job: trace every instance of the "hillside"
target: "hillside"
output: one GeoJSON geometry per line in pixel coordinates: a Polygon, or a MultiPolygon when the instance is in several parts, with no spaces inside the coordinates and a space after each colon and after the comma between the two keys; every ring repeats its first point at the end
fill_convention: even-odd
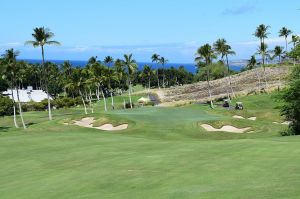
{"type": "MultiPolygon", "coordinates": [[[[258,92],[261,90],[273,90],[285,86],[285,81],[290,71],[290,67],[283,67],[268,67],[265,72],[266,76],[267,84],[265,83],[265,79],[263,69],[259,68],[247,71],[231,76],[231,80],[233,89],[236,95],[245,95],[254,92],[258,92]]],[[[186,101],[190,101],[205,102],[209,100],[208,85],[206,81],[196,83],[182,86],[180,86],[164,89],[154,91],[159,97],[161,102],[165,103],[169,102],[186,101]]],[[[228,78],[224,78],[220,79],[211,81],[212,97],[213,99],[217,99],[222,98],[227,96],[227,88],[230,92],[230,88],[228,85],[228,78]]]]}

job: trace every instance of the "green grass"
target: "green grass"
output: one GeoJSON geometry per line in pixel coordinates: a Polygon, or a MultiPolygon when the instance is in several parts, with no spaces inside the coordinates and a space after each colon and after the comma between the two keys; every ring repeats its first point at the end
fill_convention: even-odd
{"type": "MultiPolygon", "coordinates": [[[[245,111],[226,110],[220,107],[213,110],[203,105],[191,105],[184,107],[151,107],[137,108],[133,110],[110,110],[106,113],[103,112],[103,102],[98,103],[95,107],[96,114],[89,114],[97,119],[100,124],[104,121],[129,123],[129,129],[124,131],[111,133],[95,129],[85,128],[72,125],[63,125],[63,121],[84,118],[83,109],[79,108],[53,111],[55,120],[47,122],[47,112],[33,112],[25,113],[25,121],[33,124],[26,130],[12,128],[12,117],[0,118],[0,185],[1,198],[61,198],[65,199],[84,198],[200,198],[208,199],[261,198],[299,198],[300,174],[300,136],[282,137],[278,134],[287,126],[273,124],[272,121],[282,121],[278,110],[273,108],[279,105],[277,101],[273,103],[271,95],[262,95],[239,98],[245,105],[245,111]],[[247,134],[217,133],[205,132],[199,125],[200,123],[221,124],[234,124],[238,126],[251,126],[256,133],[247,134]],[[232,115],[257,116],[258,121],[235,120],[232,115]]],[[[124,97],[116,97],[115,102],[121,106],[124,97]]],[[[135,100],[141,97],[135,95],[135,100]]]]}

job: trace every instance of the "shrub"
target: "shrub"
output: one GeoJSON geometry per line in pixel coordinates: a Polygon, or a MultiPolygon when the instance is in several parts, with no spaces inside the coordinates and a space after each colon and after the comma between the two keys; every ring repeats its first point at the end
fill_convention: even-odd
{"type": "Polygon", "coordinates": [[[280,98],[284,103],[284,104],[281,108],[281,112],[286,118],[292,122],[290,126],[289,132],[284,135],[299,135],[300,133],[300,81],[300,66],[296,66],[298,67],[295,67],[292,74],[290,78],[291,80],[289,84],[289,87],[282,91],[280,97],[280,98]]]}
{"type": "Polygon", "coordinates": [[[72,98],[64,97],[63,98],[59,98],[54,100],[53,102],[53,106],[55,106],[57,108],[68,108],[72,107],[76,105],[76,100],[72,98]]]}
{"type": "Polygon", "coordinates": [[[0,96],[0,116],[11,115],[13,114],[13,101],[8,97],[6,97],[0,96]]]}
{"type": "MultiPolygon", "coordinates": [[[[130,103],[131,102],[127,102],[125,105],[126,109],[130,109],[131,108],[130,103]]],[[[134,108],[134,104],[132,102],[132,108],[134,108]]]]}

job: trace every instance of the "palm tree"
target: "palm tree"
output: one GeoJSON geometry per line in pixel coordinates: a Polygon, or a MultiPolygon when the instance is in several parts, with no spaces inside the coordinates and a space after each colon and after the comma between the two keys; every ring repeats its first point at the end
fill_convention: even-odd
{"type": "Polygon", "coordinates": [[[153,74],[153,70],[152,69],[149,65],[145,65],[141,74],[142,79],[144,77],[146,77],[148,81],[148,93],[150,93],[151,83],[151,78],[153,74]]]}
{"type": "Polygon", "coordinates": [[[124,66],[125,66],[127,70],[128,80],[129,87],[128,91],[130,104],[131,109],[133,108],[132,105],[131,93],[132,91],[132,85],[131,78],[134,72],[136,71],[137,67],[136,61],[132,58],[132,54],[128,54],[130,55],[125,54],[124,57],[124,66]]]}
{"type": "Polygon", "coordinates": [[[267,80],[265,72],[265,66],[264,61],[266,56],[267,58],[268,54],[267,48],[268,48],[267,44],[262,44],[264,45],[260,45],[257,50],[257,54],[260,54],[261,55],[263,59],[262,60],[263,64],[262,62],[263,70],[263,72],[265,80],[266,88],[268,87],[267,80]]]}
{"type": "Polygon", "coordinates": [[[14,49],[8,49],[2,57],[3,57],[7,66],[6,69],[6,74],[9,79],[10,77],[11,86],[12,98],[13,102],[14,120],[15,127],[18,128],[18,126],[16,120],[16,111],[15,102],[14,98],[13,89],[16,89],[17,95],[18,105],[19,113],[24,130],[25,128],[26,130],[26,126],[24,121],[23,116],[22,108],[19,96],[18,79],[20,77],[20,73],[21,65],[18,64],[16,59],[19,54],[19,51],[14,51],[14,49]]]}
{"type": "Polygon", "coordinates": [[[285,39],[286,45],[286,52],[288,52],[288,43],[287,38],[291,33],[292,35],[292,31],[288,29],[285,27],[283,27],[279,32],[279,36],[282,37],[286,38],[285,39]]]}
{"type": "Polygon", "coordinates": [[[120,94],[122,94],[122,88],[123,90],[122,83],[124,79],[125,73],[123,65],[124,64],[122,60],[118,59],[117,58],[114,64],[114,69],[116,73],[118,81],[119,93],[120,94]]]}
{"type": "Polygon", "coordinates": [[[163,88],[165,88],[165,73],[164,68],[165,64],[169,61],[163,57],[162,56],[159,60],[159,63],[162,64],[163,72],[163,88]]]}
{"type": "Polygon", "coordinates": [[[91,65],[96,63],[97,61],[98,63],[97,58],[99,57],[95,56],[93,56],[89,58],[87,65],[91,65]]]}
{"type": "Polygon", "coordinates": [[[275,46],[274,51],[273,49],[274,57],[278,57],[279,63],[281,63],[281,58],[283,55],[284,54],[283,47],[279,46],[275,46]]]}
{"type": "Polygon", "coordinates": [[[107,56],[104,58],[104,63],[109,67],[110,67],[110,63],[111,65],[114,61],[114,60],[111,56],[107,56]]]}
{"type": "Polygon", "coordinates": [[[224,39],[218,39],[214,44],[214,49],[220,56],[221,54],[221,59],[223,62],[224,64],[224,57],[226,58],[227,72],[229,79],[229,84],[232,94],[232,96],[235,96],[232,85],[231,80],[230,68],[229,63],[228,56],[231,55],[235,55],[235,53],[232,49],[230,45],[228,45],[226,40],[224,39]]]}
{"type": "Polygon", "coordinates": [[[105,66],[104,66],[98,62],[95,62],[95,63],[91,65],[92,77],[91,76],[92,81],[95,85],[96,87],[96,93],[98,101],[99,101],[100,89],[101,87],[101,92],[104,103],[104,110],[107,111],[106,99],[104,93],[104,84],[107,80],[107,78],[105,72],[105,66]]]}
{"type": "MultiPolygon", "coordinates": [[[[262,24],[258,26],[254,34],[254,36],[260,39],[260,49],[263,49],[265,45],[265,38],[268,38],[269,33],[268,30],[270,27],[271,26],[267,26],[263,24],[262,24]]],[[[262,58],[263,66],[264,68],[265,59],[265,55],[261,54],[262,58]]]]}
{"type": "Polygon", "coordinates": [[[248,63],[247,66],[246,66],[248,70],[250,70],[254,69],[257,63],[256,59],[254,55],[252,55],[250,59],[249,61],[248,59],[248,63]]]}
{"type": "MultiPolygon", "coordinates": [[[[56,41],[50,39],[54,37],[54,33],[51,32],[50,29],[42,27],[37,28],[33,29],[34,33],[33,31],[32,37],[35,39],[32,41],[28,41],[24,44],[29,44],[34,46],[32,47],[41,47],[42,53],[42,64],[44,68],[45,66],[44,47],[46,45],[60,45],[60,43],[56,41]]],[[[48,89],[48,70],[47,68],[45,69],[46,73],[45,75],[46,79],[46,83],[45,85],[47,94],[48,102],[48,106],[49,120],[52,120],[51,108],[50,95],[48,89]]]]}
{"type": "Polygon", "coordinates": [[[225,54],[224,51],[225,47],[227,44],[226,40],[223,38],[219,39],[213,44],[213,47],[217,54],[221,56],[221,59],[224,63],[224,58],[225,54]]]}
{"type": "Polygon", "coordinates": [[[78,92],[81,98],[84,108],[85,114],[88,114],[86,105],[83,93],[82,92],[85,88],[86,84],[86,80],[84,79],[84,75],[82,75],[82,70],[78,68],[74,71],[75,75],[76,73],[75,78],[74,78],[67,84],[65,85],[66,89],[73,90],[78,92]]]}
{"type": "Polygon", "coordinates": [[[202,61],[204,58],[206,70],[207,76],[208,90],[210,101],[210,105],[212,109],[213,107],[212,96],[211,92],[210,81],[210,76],[209,67],[212,62],[212,60],[216,57],[212,48],[209,44],[206,44],[202,46],[197,50],[196,56],[197,55],[199,56],[195,58],[195,61],[198,62],[197,66],[202,64],[198,64],[202,61]]]}
{"type": "MultiPolygon", "coordinates": [[[[295,49],[297,44],[300,42],[300,37],[297,35],[292,35],[292,41],[289,43],[293,43],[293,49],[295,49]]],[[[296,59],[294,56],[293,60],[294,58],[294,67],[296,64],[296,59]]]]}
{"type": "MultiPolygon", "coordinates": [[[[156,54],[153,54],[151,58],[153,64],[155,61],[156,65],[158,63],[160,59],[160,55],[156,54]]],[[[158,85],[159,90],[160,89],[159,74],[158,69],[155,71],[157,71],[157,75],[158,85]]]]}
{"type": "Polygon", "coordinates": [[[106,71],[106,76],[108,83],[108,87],[110,94],[111,98],[111,102],[112,108],[113,109],[115,108],[114,104],[113,91],[111,84],[112,84],[112,81],[118,81],[118,77],[116,71],[114,69],[110,68],[109,67],[106,71]]]}
{"type": "MultiPolygon", "coordinates": [[[[61,68],[62,70],[64,80],[63,78],[63,80],[65,84],[67,84],[71,75],[72,71],[72,66],[70,62],[69,61],[65,61],[62,66],[61,68]]],[[[64,89],[64,94],[66,98],[67,94],[65,87],[64,89]]]]}

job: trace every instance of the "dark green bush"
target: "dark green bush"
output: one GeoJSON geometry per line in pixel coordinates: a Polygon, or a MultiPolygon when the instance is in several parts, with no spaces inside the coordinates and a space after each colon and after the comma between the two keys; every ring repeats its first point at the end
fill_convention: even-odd
{"type": "Polygon", "coordinates": [[[288,131],[287,135],[299,135],[300,133],[300,66],[296,66],[294,69],[292,74],[290,78],[290,82],[288,87],[281,92],[280,98],[284,103],[284,104],[281,109],[281,113],[285,116],[287,120],[291,121],[292,123],[290,126],[289,133],[288,131]]]}
{"type": "Polygon", "coordinates": [[[74,98],[64,97],[62,98],[58,98],[53,101],[53,106],[54,106],[59,109],[60,108],[68,108],[73,107],[79,105],[83,104],[82,103],[81,99],[80,97],[74,98]]]}
{"type": "Polygon", "coordinates": [[[0,96],[0,116],[11,115],[13,114],[13,101],[8,97],[6,97],[0,96]]]}

